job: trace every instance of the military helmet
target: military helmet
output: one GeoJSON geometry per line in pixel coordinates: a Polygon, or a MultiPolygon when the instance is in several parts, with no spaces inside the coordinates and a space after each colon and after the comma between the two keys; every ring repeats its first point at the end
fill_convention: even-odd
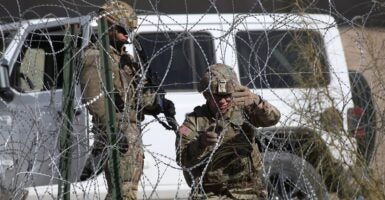
{"type": "Polygon", "coordinates": [[[126,31],[130,29],[134,29],[137,28],[137,18],[136,14],[134,10],[131,6],[126,3],[122,1],[111,0],[106,3],[102,6],[101,6],[99,10],[99,14],[106,18],[107,20],[110,24],[119,26],[125,29],[126,31]]]}
{"type": "Polygon", "coordinates": [[[203,75],[198,86],[198,91],[200,92],[204,92],[209,91],[213,94],[217,94],[222,95],[229,94],[235,92],[236,89],[240,87],[240,84],[237,78],[235,73],[232,68],[224,64],[214,64],[210,66],[209,66],[205,73],[203,75]]]}

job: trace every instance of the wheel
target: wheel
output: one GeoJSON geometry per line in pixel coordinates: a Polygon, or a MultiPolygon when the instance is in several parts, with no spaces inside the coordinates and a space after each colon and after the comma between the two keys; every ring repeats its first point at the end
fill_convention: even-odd
{"type": "Polygon", "coordinates": [[[318,199],[325,200],[329,199],[327,190],[320,176],[310,164],[303,159],[293,154],[284,152],[266,152],[263,154],[264,172],[264,176],[268,187],[269,199],[286,200],[298,199],[305,200],[313,200],[318,199]]]}
{"type": "Polygon", "coordinates": [[[371,94],[371,90],[369,85],[366,80],[362,74],[356,71],[349,71],[349,77],[352,90],[352,99],[355,106],[363,109],[363,114],[360,120],[360,124],[362,124],[364,128],[365,135],[362,137],[357,137],[358,148],[358,152],[364,157],[367,163],[369,163],[372,157],[374,151],[376,134],[375,125],[375,118],[376,113],[373,99],[371,94]]]}

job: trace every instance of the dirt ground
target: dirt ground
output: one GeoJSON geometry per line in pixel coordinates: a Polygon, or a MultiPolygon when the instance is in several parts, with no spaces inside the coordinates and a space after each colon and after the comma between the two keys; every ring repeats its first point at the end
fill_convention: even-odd
{"type": "Polygon", "coordinates": [[[371,167],[375,173],[375,177],[379,179],[382,183],[379,190],[385,191],[384,185],[385,181],[385,140],[384,135],[385,131],[384,127],[385,99],[385,34],[385,28],[365,28],[359,27],[355,28],[349,27],[339,29],[340,31],[344,47],[347,64],[349,68],[362,72],[371,87],[377,110],[377,129],[375,155],[371,167]]]}

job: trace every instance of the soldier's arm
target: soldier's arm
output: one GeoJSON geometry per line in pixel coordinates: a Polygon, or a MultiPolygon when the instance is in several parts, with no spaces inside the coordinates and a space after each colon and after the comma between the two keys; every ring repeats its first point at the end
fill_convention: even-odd
{"type": "Polygon", "coordinates": [[[208,148],[202,146],[199,139],[200,135],[199,131],[195,123],[194,116],[188,115],[185,120],[183,124],[178,128],[177,135],[175,143],[177,163],[184,167],[191,167],[201,162],[206,156],[209,153],[208,148]]]}
{"type": "Polygon", "coordinates": [[[276,107],[272,105],[268,102],[264,100],[260,100],[262,101],[258,104],[253,104],[249,106],[245,107],[245,112],[247,116],[252,124],[258,127],[267,127],[272,126],[278,123],[279,120],[281,115],[279,111],[276,107]]]}
{"type": "Polygon", "coordinates": [[[82,92],[82,102],[87,105],[89,111],[95,120],[102,122],[105,122],[105,104],[103,95],[101,87],[101,80],[102,78],[100,72],[100,59],[99,50],[95,48],[90,48],[86,50],[83,62],[84,62],[83,66],[81,71],[79,80],[82,92]]]}
{"type": "Polygon", "coordinates": [[[281,115],[278,109],[265,100],[263,100],[260,96],[252,93],[247,87],[243,86],[239,88],[233,94],[233,100],[235,105],[243,109],[248,119],[254,126],[261,127],[266,127],[274,125],[279,121],[281,115]]]}

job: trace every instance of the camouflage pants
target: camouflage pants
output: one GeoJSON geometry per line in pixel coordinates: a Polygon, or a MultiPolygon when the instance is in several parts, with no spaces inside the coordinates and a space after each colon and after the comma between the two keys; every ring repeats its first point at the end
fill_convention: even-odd
{"type": "MultiPolygon", "coordinates": [[[[118,139],[117,144],[109,145],[108,137],[106,133],[106,101],[107,95],[102,93],[102,74],[100,73],[99,58],[99,51],[96,49],[89,49],[85,54],[85,63],[80,75],[80,83],[82,90],[82,100],[87,106],[88,110],[92,116],[94,126],[93,131],[95,137],[91,160],[98,156],[100,161],[97,165],[95,170],[104,169],[107,179],[109,195],[108,194],[107,199],[111,196],[112,188],[112,173],[110,170],[112,166],[108,166],[107,157],[108,148],[118,148],[120,157],[119,174],[123,199],[136,199],[136,195],[139,181],[142,173],[144,156],[142,144],[141,135],[136,123],[138,121],[135,111],[123,111],[123,108],[136,107],[130,102],[131,98],[124,99],[126,95],[130,98],[133,94],[129,87],[124,87],[123,81],[118,65],[114,61],[111,67],[113,78],[114,91],[109,94],[115,94],[115,105],[119,111],[116,112],[116,132],[118,139]],[[125,113],[129,115],[124,116],[125,113]]],[[[94,163],[88,160],[87,163],[94,163]]],[[[114,53],[112,56],[118,57],[114,53]]],[[[120,59],[115,58],[115,61],[120,59]]]]}
{"type": "Polygon", "coordinates": [[[239,188],[235,189],[229,189],[228,191],[220,193],[209,192],[204,195],[195,195],[191,196],[191,199],[196,200],[247,200],[263,200],[267,199],[267,190],[265,189],[258,189],[259,191],[258,190],[257,192],[255,188],[239,188]]]}
{"type": "MultiPolygon", "coordinates": [[[[110,146],[113,148],[117,148],[119,153],[120,165],[118,166],[121,186],[122,197],[126,200],[137,199],[136,196],[140,179],[142,173],[144,158],[144,156],[140,132],[137,127],[136,123],[129,123],[120,121],[118,124],[118,128],[119,132],[116,145],[110,146]]],[[[103,129],[94,128],[93,131],[98,131],[95,135],[94,145],[92,152],[92,156],[95,157],[99,156],[100,158],[95,168],[98,169],[97,165],[104,170],[106,176],[108,187],[108,192],[109,194],[106,199],[110,199],[111,197],[113,185],[112,184],[112,175],[111,171],[112,168],[107,161],[107,156],[108,138],[103,129]]]]}
{"type": "Polygon", "coordinates": [[[190,196],[191,199],[196,200],[201,200],[205,199],[210,200],[237,200],[241,199],[246,200],[258,200],[267,199],[268,195],[267,188],[265,183],[262,179],[262,176],[256,176],[254,180],[250,181],[239,182],[232,184],[228,184],[224,183],[220,184],[205,185],[204,188],[205,192],[202,191],[202,189],[192,189],[190,196]]]}
{"type": "MultiPolygon", "coordinates": [[[[138,129],[136,123],[130,123],[128,124],[122,124],[121,129],[127,138],[127,149],[126,149],[120,150],[120,159],[119,174],[121,178],[122,189],[122,195],[123,199],[137,199],[136,196],[138,188],[138,184],[142,173],[144,161],[144,156],[141,137],[138,129]]],[[[111,193],[112,184],[111,179],[110,166],[105,169],[107,181],[109,186],[109,193],[111,193]]]]}

